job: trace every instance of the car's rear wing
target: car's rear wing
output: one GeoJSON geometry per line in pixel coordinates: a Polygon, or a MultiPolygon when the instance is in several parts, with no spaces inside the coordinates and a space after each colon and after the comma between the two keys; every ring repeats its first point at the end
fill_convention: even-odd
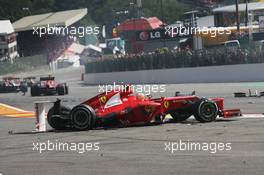
{"type": "Polygon", "coordinates": [[[55,77],[40,77],[40,81],[54,81],[55,79],[55,77]]]}

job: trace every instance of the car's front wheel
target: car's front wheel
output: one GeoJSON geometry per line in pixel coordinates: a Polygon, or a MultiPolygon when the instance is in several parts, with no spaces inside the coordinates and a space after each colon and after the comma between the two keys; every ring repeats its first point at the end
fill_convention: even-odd
{"type": "Polygon", "coordinates": [[[201,122],[210,122],[215,121],[215,120],[218,115],[218,107],[215,102],[207,100],[200,100],[202,101],[198,102],[194,113],[195,119],[201,122]]]}
{"type": "Polygon", "coordinates": [[[94,110],[90,106],[86,105],[79,105],[75,107],[74,107],[71,112],[70,114],[73,127],[78,130],[89,130],[94,128],[95,127],[96,119],[96,115],[94,110]]]}

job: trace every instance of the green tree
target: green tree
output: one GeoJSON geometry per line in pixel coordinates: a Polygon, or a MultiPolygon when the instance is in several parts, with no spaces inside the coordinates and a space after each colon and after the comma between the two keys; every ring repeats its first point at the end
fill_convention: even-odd
{"type": "MultiPolygon", "coordinates": [[[[83,8],[88,8],[89,14],[92,20],[99,24],[110,24],[123,21],[127,18],[136,17],[137,15],[137,8],[131,2],[135,4],[135,0],[14,0],[10,1],[4,0],[0,0],[0,19],[9,19],[13,21],[17,20],[22,17],[31,14],[36,14],[45,13],[53,11],[57,11],[74,9],[83,8]],[[123,14],[119,15],[115,12],[119,11],[129,11],[129,14],[123,14]],[[28,10],[23,9],[23,8],[30,9],[28,10]]],[[[161,20],[163,16],[166,23],[171,22],[179,19],[182,12],[188,9],[188,6],[183,3],[180,3],[176,0],[163,0],[163,12],[161,9],[161,0],[142,0],[143,4],[142,12],[141,14],[148,17],[153,16],[158,16],[161,20]]]]}
{"type": "Polygon", "coordinates": [[[167,23],[171,23],[181,19],[183,13],[189,10],[190,10],[190,6],[187,5],[183,3],[181,3],[176,0],[144,0],[143,3],[143,13],[147,16],[156,16],[160,19],[164,19],[164,22],[167,23]]]}

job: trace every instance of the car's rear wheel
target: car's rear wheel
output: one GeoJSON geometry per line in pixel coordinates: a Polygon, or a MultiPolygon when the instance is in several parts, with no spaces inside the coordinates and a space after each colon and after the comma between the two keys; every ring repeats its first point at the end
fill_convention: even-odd
{"type": "Polygon", "coordinates": [[[3,92],[5,92],[4,87],[4,83],[0,82],[0,90],[1,94],[3,92]]]}
{"type": "Polygon", "coordinates": [[[172,117],[174,122],[182,122],[188,119],[192,114],[186,113],[182,113],[174,111],[175,112],[171,112],[170,114],[172,117]]]}
{"type": "Polygon", "coordinates": [[[31,89],[31,95],[32,97],[39,96],[40,95],[39,88],[36,86],[32,86],[31,89]]]}
{"type": "Polygon", "coordinates": [[[198,120],[200,122],[210,122],[215,121],[215,120],[218,115],[218,108],[215,102],[207,100],[200,100],[202,101],[198,102],[196,107],[194,115],[196,120],[198,120]]]}
{"type": "Polygon", "coordinates": [[[79,105],[75,107],[74,107],[71,112],[70,117],[71,115],[71,120],[74,128],[78,130],[89,130],[94,128],[95,127],[96,117],[95,111],[90,106],[86,105],[79,105]]]}
{"type": "Polygon", "coordinates": [[[55,129],[58,130],[62,130],[67,129],[69,122],[70,121],[69,118],[70,111],[71,109],[64,106],[60,106],[60,114],[58,115],[54,115],[54,107],[51,108],[48,112],[47,116],[47,120],[50,126],[55,129]]]}
{"type": "Polygon", "coordinates": [[[66,89],[64,85],[60,85],[59,87],[58,85],[57,91],[58,95],[65,95],[66,93],[66,89]]]}
{"type": "Polygon", "coordinates": [[[65,94],[68,95],[69,93],[69,88],[66,84],[65,86],[65,94]]]}

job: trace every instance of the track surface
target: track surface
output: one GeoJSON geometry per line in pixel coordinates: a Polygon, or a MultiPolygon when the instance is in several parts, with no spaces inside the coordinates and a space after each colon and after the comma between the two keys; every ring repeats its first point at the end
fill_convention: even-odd
{"type": "MultiPolygon", "coordinates": [[[[30,133],[34,128],[34,119],[29,119],[0,117],[0,173],[11,175],[34,175],[55,174],[59,175],[84,174],[113,174],[117,175],[126,174],[130,175],[135,174],[229,174],[263,174],[264,154],[264,118],[238,118],[223,120],[219,120],[213,123],[201,124],[196,122],[191,119],[184,123],[179,124],[171,123],[156,126],[136,127],[113,129],[106,130],[102,129],[82,132],[69,132],[34,134],[30,133]],[[33,143],[42,142],[47,142],[48,140],[52,142],[83,143],[100,143],[100,149],[97,151],[91,151],[81,154],[74,151],[46,151],[41,154],[35,150],[33,152],[33,143]],[[165,143],[172,142],[204,142],[209,143],[220,142],[232,144],[232,150],[228,151],[219,151],[214,154],[207,151],[176,151],[173,153],[165,150],[165,143]],[[8,134],[11,130],[16,134],[8,134]]],[[[264,91],[264,83],[236,83],[232,84],[204,84],[166,85],[166,93],[152,95],[157,96],[171,96],[177,91],[188,93],[195,89],[198,96],[215,97],[226,97],[226,108],[241,108],[244,113],[256,113],[260,114],[264,113],[264,98],[254,98],[234,99],[232,93],[236,91],[248,91],[248,89],[264,91]]],[[[70,95],[61,97],[66,105],[73,106],[86,99],[98,93],[98,86],[84,86],[80,80],[82,69],[66,69],[56,73],[57,79],[62,82],[65,81],[70,85],[70,95]]],[[[34,110],[33,102],[41,100],[54,100],[59,97],[41,97],[31,98],[28,93],[25,97],[19,94],[0,94],[0,102],[27,110],[34,110]]]]}

